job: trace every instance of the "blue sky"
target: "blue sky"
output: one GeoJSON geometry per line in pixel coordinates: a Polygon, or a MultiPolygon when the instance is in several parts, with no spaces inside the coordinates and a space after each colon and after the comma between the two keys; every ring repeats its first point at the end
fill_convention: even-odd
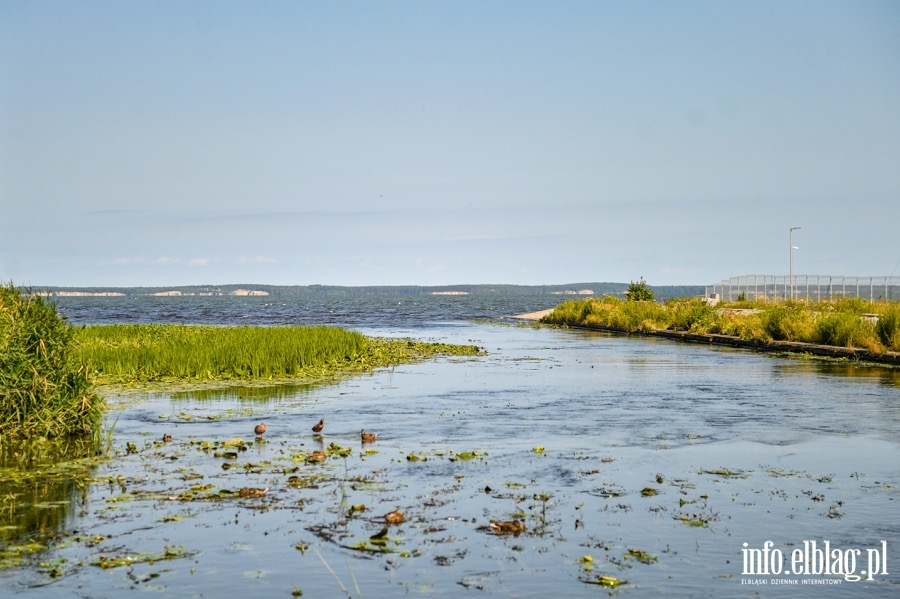
{"type": "Polygon", "coordinates": [[[0,7],[0,279],[26,285],[105,286],[252,283],[361,285],[487,283],[532,284],[646,279],[650,284],[708,284],[740,274],[788,274],[790,226],[795,226],[794,273],[854,276],[900,274],[900,3],[891,1],[617,2],[64,2],[7,0],[0,7]]]}

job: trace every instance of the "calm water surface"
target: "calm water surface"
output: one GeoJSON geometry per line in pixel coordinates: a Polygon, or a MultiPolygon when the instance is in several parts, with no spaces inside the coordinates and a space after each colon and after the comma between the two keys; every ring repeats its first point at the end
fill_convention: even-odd
{"type": "Polygon", "coordinates": [[[73,322],[145,321],[286,323],[331,321],[375,335],[396,335],[483,346],[487,356],[401,366],[330,386],[227,389],[193,393],[131,393],[112,396],[115,458],[95,469],[95,482],[79,496],[60,535],[63,541],[41,556],[42,563],[0,574],[2,593],[40,597],[115,597],[148,590],[178,597],[287,596],[299,589],[305,597],[463,596],[544,597],[554,594],[689,597],[890,597],[899,593],[900,373],[653,340],[478,321],[554,305],[546,296],[493,303],[473,298],[385,298],[309,308],[298,303],[223,301],[217,313],[195,301],[178,306],[154,299],[140,310],[107,304],[60,305],[73,322]],[[809,540],[845,551],[862,550],[854,571],[867,570],[867,549],[886,549],[887,573],[854,583],[835,575],[743,574],[743,549],[761,549],[767,540],[788,559],[809,540]],[[303,462],[304,455],[332,444],[352,450],[346,458],[333,455],[321,465],[303,462]],[[488,524],[518,518],[527,528],[520,535],[494,535],[488,524]],[[383,514],[400,507],[407,520],[384,531],[383,514]],[[103,560],[130,556],[139,564],[103,569],[103,560]],[[229,458],[226,440],[242,438],[248,448],[229,458]],[[269,488],[262,497],[236,497],[241,487],[269,488]],[[624,583],[611,591],[594,584],[603,575],[624,583]],[[264,442],[254,441],[253,426],[263,420],[268,426],[264,442]],[[360,428],[379,433],[377,442],[361,445],[360,428]],[[321,439],[309,429],[323,415],[327,423],[321,439]],[[173,559],[150,562],[146,555],[164,555],[167,547],[173,559]],[[56,579],[45,564],[58,564],[56,579]]]}

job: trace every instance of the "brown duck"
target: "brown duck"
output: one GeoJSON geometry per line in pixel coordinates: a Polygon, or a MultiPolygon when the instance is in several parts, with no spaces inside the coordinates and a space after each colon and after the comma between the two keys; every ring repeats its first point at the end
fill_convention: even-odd
{"type": "Polygon", "coordinates": [[[360,435],[363,443],[374,442],[377,438],[377,433],[373,433],[367,432],[362,428],[360,435]]]}
{"type": "Polygon", "coordinates": [[[524,531],[525,527],[524,523],[518,520],[511,521],[494,521],[490,522],[491,529],[497,534],[518,534],[524,531]]]}
{"type": "Polygon", "coordinates": [[[321,418],[318,423],[317,423],[312,427],[312,431],[315,433],[319,433],[323,430],[324,426],[325,419],[321,418]]]}
{"type": "Polygon", "coordinates": [[[262,488],[242,487],[244,488],[239,489],[238,494],[241,497],[259,497],[264,495],[268,492],[268,487],[262,488]]]}
{"type": "Polygon", "coordinates": [[[327,459],[327,455],[324,451],[318,450],[312,452],[308,454],[305,460],[307,462],[322,462],[327,459]]]}
{"type": "Polygon", "coordinates": [[[255,426],[254,431],[257,436],[261,436],[262,435],[266,432],[267,428],[267,427],[265,423],[260,423],[255,426]]]}
{"type": "Polygon", "coordinates": [[[402,510],[398,508],[395,510],[384,515],[385,522],[389,524],[397,524],[401,523],[405,520],[405,516],[402,510]]]}

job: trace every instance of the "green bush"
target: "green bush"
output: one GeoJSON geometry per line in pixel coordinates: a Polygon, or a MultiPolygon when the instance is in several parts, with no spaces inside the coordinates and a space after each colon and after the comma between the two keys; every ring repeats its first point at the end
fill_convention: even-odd
{"type": "Polygon", "coordinates": [[[625,293],[626,299],[629,301],[651,301],[655,300],[655,292],[649,287],[645,281],[641,278],[639,282],[631,281],[629,286],[625,293]]]}
{"type": "Polygon", "coordinates": [[[890,351],[900,351],[900,304],[893,304],[880,315],[875,330],[882,344],[890,351]]]}
{"type": "Polygon", "coordinates": [[[806,308],[798,304],[791,302],[778,306],[764,313],[762,317],[763,330],[771,339],[788,341],[813,342],[815,334],[815,325],[813,316],[806,308]]]}
{"type": "Polygon", "coordinates": [[[716,320],[716,310],[697,298],[688,300],[671,300],[665,304],[668,312],[670,325],[674,329],[700,333],[710,332],[716,320]]]}
{"type": "Polygon", "coordinates": [[[856,347],[865,348],[871,351],[881,350],[874,326],[854,312],[838,312],[823,315],[817,319],[815,329],[815,343],[843,347],[856,347]]]}
{"type": "Polygon", "coordinates": [[[11,283],[0,288],[0,433],[4,436],[38,436],[55,437],[96,432],[104,407],[103,401],[95,392],[85,366],[76,362],[71,349],[72,329],[57,312],[55,307],[39,296],[24,294],[11,283]]]}

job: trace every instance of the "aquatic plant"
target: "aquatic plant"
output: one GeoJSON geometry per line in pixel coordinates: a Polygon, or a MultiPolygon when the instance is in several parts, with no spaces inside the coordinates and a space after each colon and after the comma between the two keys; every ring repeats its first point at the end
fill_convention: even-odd
{"type": "Polygon", "coordinates": [[[99,425],[105,402],[95,393],[86,367],[77,358],[72,349],[72,328],[58,313],[55,306],[39,296],[26,293],[10,283],[0,288],[0,436],[39,436],[54,437],[78,434],[91,434],[99,425]]]}
{"type": "Polygon", "coordinates": [[[76,331],[75,345],[78,358],[91,366],[100,384],[144,382],[176,379],[201,380],[305,378],[322,378],[426,359],[439,355],[478,355],[478,347],[412,341],[407,339],[381,339],[369,338],[357,332],[330,326],[283,326],[279,327],[167,325],[120,325],[85,326],[76,331]]]}

